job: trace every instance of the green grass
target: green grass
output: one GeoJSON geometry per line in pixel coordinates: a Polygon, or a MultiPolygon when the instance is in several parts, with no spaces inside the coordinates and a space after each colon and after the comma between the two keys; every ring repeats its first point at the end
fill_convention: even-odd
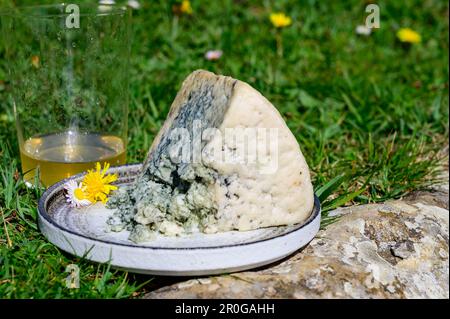
{"type": "MultiPolygon", "coordinates": [[[[310,167],[316,191],[321,195],[324,211],[349,204],[376,202],[399,197],[412,190],[423,188],[433,181],[440,160],[437,154],[448,138],[448,1],[379,1],[382,26],[368,37],[357,36],[354,29],[365,20],[365,1],[192,1],[194,12],[192,16],[173,17],[170,4],[148,2],[134,14],[132,55],[130,73],[130,104],[128,162],[142,161],[153,138],[162,124],[172,101],[182,81],[191,71],[201,68],[232,76],[250,83],[276,105],[299,142],[310,167]],[[278,10],[286,12],[293,18],[293,24],[281,32],[283,55],[277,54],[276,35],[268,20],[269,12],[278,10]],[[410,27],[419,32],[424,40],[419,44],[408,47],[398,43],[395,34],[399,27],[410,27]],[[208,49],[224,50],[224,56],[217,62],[206,61],[203,56],[208,49]]],[[[41,191],[26,188],[20,176],[20,162],[14,124],[5,63],[0,54],[0,173],[0,297],[11,298],[114,298],[135,296],[152,287],[151,277],[133,275],[67,255],[47,242],[36,227],[36,203],[41,191]],[[65,288],[66,266],[75,263],[80,267],[81,289],[65,288]]]]}

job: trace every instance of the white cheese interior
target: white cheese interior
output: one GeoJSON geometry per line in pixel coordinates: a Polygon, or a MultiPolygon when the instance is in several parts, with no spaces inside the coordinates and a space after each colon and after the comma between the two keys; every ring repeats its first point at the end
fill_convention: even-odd
{"type": "MultiPolygon", "coordinates": [[[[212,225],[206,230],[213,232],[233,229],[242,230],[247,230],[270,226],[294,224],[305,220],[309,215],[313,206],[313,189],[310,179],[309,169],[295,138],[274,106],[263,96],[249,85],[239,80],[234,89],[230,104],[220,129],[221,134],[217,134],[205,147],[204,153],[211,154],[207,165],[217,171],[219,175],[231,177],[228,186],[216,181],[214,185],[216,200],[219,205],[217,215],[218,221],[216,225],[212,225]],[[239,147],[246,144],[258,146],[257,154],[264,153],[271,148],[257,139],[259,134],[250,134],[254,128],[277,129],[278,135],[276,153],[272,152],[266,155],[264,162],[276,165],[275,170],[262,168],[258,163],[245,163],[241,164],[229,163],[222,160],[227,152],[239,153],[239,147]],[[231,134],[225,134],[226,128],[250,128],[250,133],[245,136],[245,140],[238,144],[231,134]],[[209,151],[215,149],[223,150],[219,152],[209,151]],[[221,149],[220,145],[226,146],[221,149]]],[[[264,132],[269,130],[259,130],[264,132]]]]}

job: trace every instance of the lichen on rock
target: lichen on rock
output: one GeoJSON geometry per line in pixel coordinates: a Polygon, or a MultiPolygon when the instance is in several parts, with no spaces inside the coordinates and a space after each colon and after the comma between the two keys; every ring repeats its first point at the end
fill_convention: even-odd
{"type": "Polygon", "coordinates": [[[434,193],[430,192],[425,196],[408,196],[407,200],[389,201],[383,204],[371,204],[337,209],[330,214],[340,216],[338,221],[321,230],[306,248],[283,261],[259,270],[212,277],[206,283],[196,279],[166,287],[147,294],[145,298],[449,298],[449,211],[445,208],[423,203],[422,197],[426,203],[434,193]]]}

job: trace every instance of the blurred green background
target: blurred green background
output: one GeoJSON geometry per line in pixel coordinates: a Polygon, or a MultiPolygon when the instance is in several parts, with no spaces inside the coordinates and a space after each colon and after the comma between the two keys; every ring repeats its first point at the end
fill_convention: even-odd
{"type": "MultiPolygon", "coordinates": [[[[259,1],[230,0],[226,1],[191,1],[192,14],[179,12],[177,1],[138,1],[140,8],[133,9],[128,148],[128,162],[142,161],[154,137],[164,121],[171,103],[184,78],[192,71],[200,68],[231,76],[247,82],[257,89],[277,107],[300,144],[311,170],[316,191],[320,193],[325,211],[344,205],[381,201],[402,196],[409,191],[425,187],[434,181],[441,159],[438,153],[448,142],[448,110],[449,6],[447,1],[434,0],[416,1],[376,1],[380,8],[380,28],[372,30],[370,35],[357,34],[356,26],[364,24],[367,14],[364,7],[373,1],[259,1]],[[398,29],[409,27],[421,35],[421,42],[415,44],[401,43],[397,36],[398,29]],[[292,25],[277,30],[268,19],[272,12],[283,12],[292,18],[292,25]],[[206,60],[205,53],[209,50],[223,50],[223,55],[216,61],[206,60]]],[[[24,187],[20,176],[18,148],[10,98],[10,89],[3,57],[3,43],[0,43],[0,168],[1,172],[0,191],[0,297],[125,297],[138,296],[157,282],[151,278],[112,270],[106,265],[99,266],[63,253],[48,243],[36,229],[36,202],[41,190],[30,190],[24,187]],[[81,288],[71,290],[64,287],[65,268],[70,262],[81,266],[81,288]]],[[[0,1],[2,7],[33,3],[33,1],[0,1]]],[[[324,227],[333,220],[325,219],[324,227]]]]}

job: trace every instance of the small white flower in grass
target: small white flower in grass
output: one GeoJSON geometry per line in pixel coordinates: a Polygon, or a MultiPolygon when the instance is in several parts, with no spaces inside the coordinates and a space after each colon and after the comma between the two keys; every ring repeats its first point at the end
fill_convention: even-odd
{"type": "Polygon", "coordinates": [[[356,33],[359,35],[369,36],[371,33],[371,28],[369,28],[363,25],[358,25],[356,28],[356,33]]]}
{"type": "Polygon", "coordinates": [[[66,190],[66,195],[65,193],[66,200],[70,205],[72,207],[77,208],[87,206],[93,203],[85,197],[85,194],[82,188],[82,183],[77,184],[74,180],[71,180],[64,185],[64,189],[66,190]]]}
{"type": "Polygon", "coordinates": [[[223,54],[224,53],[220,50],[210,50],[205,53],[205,58],[210,61],[216,60],[220,59],[223,54]]]}
{"type": "Polygon", "coordinates": [[[100,0],[99,3],[98,10],[101,12],[107,12],[111,11],[113,7],[111,6],[115,4],[115,1],[113,0],[100,0]]]}
{"type": "Polygon", "coordinates": [[[133,9],[137,9],[136,10],[140,8],[140,3],[136,0],[129,0],[127,3],[127,5],[133,9]]]}

